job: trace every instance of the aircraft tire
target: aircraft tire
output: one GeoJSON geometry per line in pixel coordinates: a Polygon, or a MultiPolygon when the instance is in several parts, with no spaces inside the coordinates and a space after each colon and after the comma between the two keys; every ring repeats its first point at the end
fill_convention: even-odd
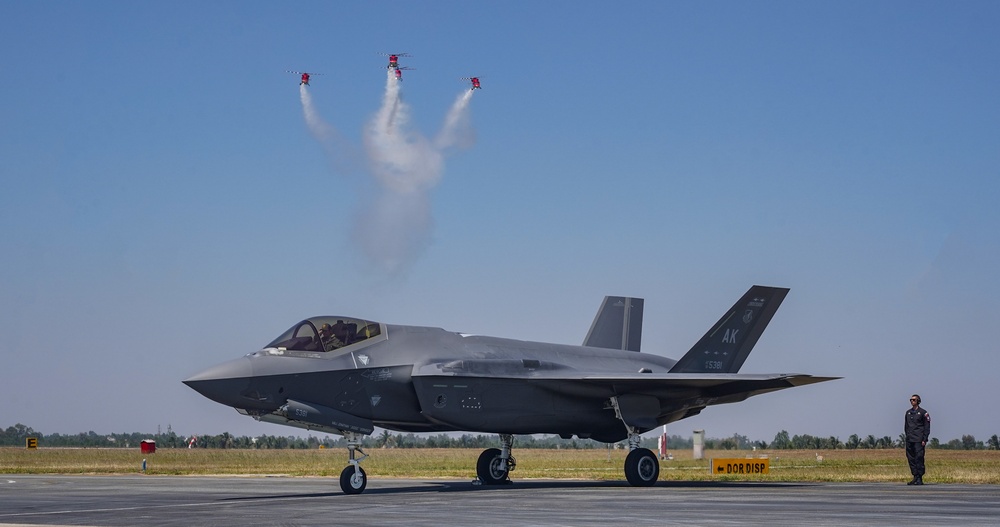
{"type": "Polygon", "coordinates": [[[365,489],[367,484],[367,476],[365,472],[362,468],[358,467],[357,474],[353,465],[348,465],[342,472],[340,476],[340,484],[344,493],[350,495],[362,493],[365,489]]]}
{"type": "Polygon", "coordinates": [[[491,448],[483,451],[478,460],[477,465],[477,475],[482,482],[487,485],[497,485],[505,483],[508,479],[509,472],[504,461],[501,457],[501,450],[496,448],[491,448]]]}
{"type": "Polygon", "coordinates": [[[658,478],[659,472],[659,464],[656,455],[648,449],[644,448],[637,448],[629,453],[625,462],[625,477],[632,486],[651,486],[655,484],[658,478]]]}

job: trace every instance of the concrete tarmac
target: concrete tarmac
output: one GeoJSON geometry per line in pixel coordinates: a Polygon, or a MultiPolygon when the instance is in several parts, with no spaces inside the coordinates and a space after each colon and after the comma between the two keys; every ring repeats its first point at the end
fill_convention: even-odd
{"type": "Polygon", "coordinates": [[[470,481],[385,479],[371,478],[363,495],[342,495],[337,478],[139,476],[88,476],[0,475],[0,525],[176,526],[319,525],[405,525],[410,526],[555,525],[578,526],[646,525],[891,526],[994,526],[1000,524],[1000,486],[943,484],[909,487],[902,483],[835,483],[661,482],[650,488],[634,488],[623,482],[544,480],[515,481],[512,485],[494,487],[472,486],[470,481]]]}

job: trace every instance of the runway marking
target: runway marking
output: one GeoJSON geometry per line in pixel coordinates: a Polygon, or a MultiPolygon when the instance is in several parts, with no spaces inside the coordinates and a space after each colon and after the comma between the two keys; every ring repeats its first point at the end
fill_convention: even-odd
{"type": "MultiPolygon", "coordinates": [[[[185,503],[154,505],[145,505],[135,506],[69,510],[47,511],[16,513],[0,513],[0,519],[5,518],[25,517],[34,516],[51,516],[55,515],[121,512],[140,510],[182,508],[188,508],[204,506],[217,506],[219,505],[230,506],[234,503],[227,498],[220,498],[219,501],[209,502],[185,503]]],[[[315,499],[323,496],[312,496],[286,497],[272,498],[283,500],[302,500],[315,499]]],[[[7,524],[0,523],[0,527],[7,524]]]]}

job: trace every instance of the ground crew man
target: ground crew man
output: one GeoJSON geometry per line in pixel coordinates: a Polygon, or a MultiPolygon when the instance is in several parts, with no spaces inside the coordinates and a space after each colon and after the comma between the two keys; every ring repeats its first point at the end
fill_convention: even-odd
{"type": "Polygon", "coordinates": [[[921,399],[919,395],[915,394],[910,397],[911,409],[906,411],[904,423],[904,432],[906,444],[906,454],[913,479],[906,484],[911,485],[923,485],[922,477],[925,472],[924,456],[925,448],[930,432],[930,415],[926,410],[920,407],[921,399]]]}

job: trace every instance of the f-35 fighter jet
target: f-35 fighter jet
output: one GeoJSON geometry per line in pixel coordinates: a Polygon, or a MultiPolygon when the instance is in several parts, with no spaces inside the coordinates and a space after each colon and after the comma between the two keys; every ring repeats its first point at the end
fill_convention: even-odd
{"type": "Polygon", "coordinates": [[[342,435],[348,440],[349,460],[339,480],[346,494],[363,493],[368,479],[359,463],[367,456],[361,449],[361,439],[377,427],[404,432],[462,431],[499,434],[501,447],[484,450],[477,462],[477,480],[488,485],[507,483],[516,463],[512,453],[514,434],[556,434],[564,438],[590,438],[604,442],[628,441],[630,451],[624,465],[625,478],[634,486],[652,486],[659,476],[658,456],[640,446],[641,434],[665,424],[696,415],[707,406],[741,401],[758,394],[835,379],[801,374],[741,374],[737,373],[787,293],[785,288],[752,286],[679,361],[640,352],[643,298],[606,297],[581,347],[457,333],[438,328],[393,325],[343,316],[320,316],[300,321],[257,352],[204,370],[183,382],[203,395],[258,420],[342,435]]]}

